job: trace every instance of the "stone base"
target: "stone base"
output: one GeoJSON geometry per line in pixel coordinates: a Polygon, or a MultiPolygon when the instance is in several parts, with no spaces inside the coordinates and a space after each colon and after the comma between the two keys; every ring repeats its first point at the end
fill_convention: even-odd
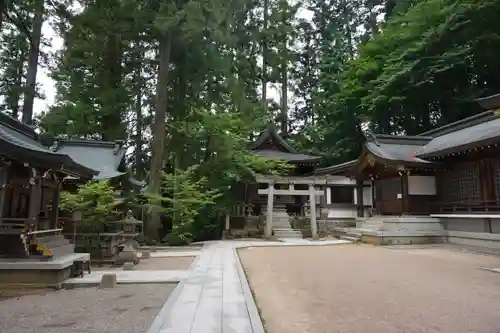
{"type": "Polygon", "coordinates": [[[446,231],[448,243],[467,246],[481,247],[485,248],[490,249],[500,250],[500,234],[485,233],[475,232],[451,231],[446,231]]]}
{"type": "Polygon", "coordinates": [[[445,237],[436,235],[389,235],[377,235],[361,234],[361,242],[374,245],[411,245],[434,244],[445,243],[445,237]]]}
{"type": "Polygon", "coordinates": [[[62,282],[70,278],[72,267],[76,260],[90,260],[90,254],[86,253],[75,253],[52,260],[20,259],[0,259],[0,286],[15,287],[38,287],[43,288],[47,287],[56,288],[61,288],[62,282]]]}
{"type": "Polygon", "coordinates": [[[5,287],[22,287],[45,288],[55,288],[59,289],[64,281],[71,278],[71,267],[58,270],[0,270],[0,286],[5,287]]]}

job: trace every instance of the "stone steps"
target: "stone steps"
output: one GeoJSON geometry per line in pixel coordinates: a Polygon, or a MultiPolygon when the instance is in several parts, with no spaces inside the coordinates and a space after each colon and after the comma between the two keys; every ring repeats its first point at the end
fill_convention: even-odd
{"type": "Polygon", "coordinates": [[[65,237],[61,234],[56,234],[58,235],[53,235],[37,237],[37,244],[45,244],[63,239],[65,239],[65,237]]]}
{"type": "Polygon", "coordinates": [[[74,253],[74,244],[70,244],[69,240],[66,239],[63,235],[59,234],[60,235],[53,235],[41,237],[37,238],[35,246],[38,253],[44,257],[50,258],[52,259],[68,255],[74,253]]]}
{"type": "Polygon", "coordinates": [[[288,229],[273,229],[274,233],[274,235],[278,238],[303,238],[302,233],[300,230],[295,230],[290,228],[288,229]]]}
{"type": "Polygon", "coordinates": [[[64,245],[56,247],[50,249],[52,255],[52,259],[57,258],[71,254],[75,253],[74,252],[74,244],[67,244],[65,245],[64,245]]]}
{"type": "Polygon", "coordinates": [[[342,240],[348,241],[355,244],[359,242],[360,240],[360,238],[359,237],[343,236],[338,237],[342,240]]]}

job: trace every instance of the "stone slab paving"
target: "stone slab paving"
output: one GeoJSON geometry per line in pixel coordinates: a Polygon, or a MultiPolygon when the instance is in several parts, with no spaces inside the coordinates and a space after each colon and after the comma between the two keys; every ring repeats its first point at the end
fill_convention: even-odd
{"type": "Polygon", "coordinates": [[[106,271],[95,271],[90,274],[86,274],[83,278],[74,278],[67,280],[63,283],[63,287],[72,287],[91,286],[99,284],[104,274],[116,274],[118,284],[132,284],[155,283],[176,283],[189,277],[190,271],[162,270],[156,270],[146,271],[142,270],[122,271],[112,270],[106,271]]]}
{"type": "MultiPolygon", "coordinates": [[[[177,257],[196,256],[200,254],[200,251],[161,251],[157,252],[151,252],[151,258],[160,258],[177,257]]],[[[143,253],[139,252],[137,253],[138,257],[142,257],[142,254],[143,253]]]]}
{"type": "Polygon", "coordinates": [[[206,242],[190,270],[191,274],[184,280],[180,282],[146,333],[264,333],[264,329],[237,254],[235,249],[243,247],[278,246],[300,246],[345,244],[350,242],[335,240],[315,241],[296,239],[290,240],[286,239],[279,242],[257,241],[220,241],[206,242]]]}

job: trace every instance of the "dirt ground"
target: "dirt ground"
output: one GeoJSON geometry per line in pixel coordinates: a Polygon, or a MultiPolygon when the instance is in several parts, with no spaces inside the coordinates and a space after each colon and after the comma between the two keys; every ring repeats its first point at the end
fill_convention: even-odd
{"type": "Polygon", "coordinates": [[[360,245],[339,245],[333,246],[301,247],[277,247],[241,249],[239,253],[263,320],[267,333],[440,333],[491,333],[500,333],[500,274],[483,270],[479,267],[500,267],[500,257],[458,252],[442,248],[416,249],[393,249],[360,245]]]}
{"type": "Polygon", "coordinates": [[[38,295],[28,295],[21,297],[0,300],[0,333],[66,333],[70,332],[79,333],[145,333],[175,287],[173,284],[143,284],[141,285],[120,285],[111,289],[84,288],[78,289],[54,291],[38,295]]]}

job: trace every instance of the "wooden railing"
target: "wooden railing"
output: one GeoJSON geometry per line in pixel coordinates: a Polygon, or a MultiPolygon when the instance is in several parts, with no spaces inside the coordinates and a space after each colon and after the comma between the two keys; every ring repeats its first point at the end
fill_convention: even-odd
{"type": "Polygon", "coordinates": [[[466,201],[448,202],[438,202],[433,205],[432,213],[500,213],[500,201],[476,201],[464,200],[466,201]]]}

